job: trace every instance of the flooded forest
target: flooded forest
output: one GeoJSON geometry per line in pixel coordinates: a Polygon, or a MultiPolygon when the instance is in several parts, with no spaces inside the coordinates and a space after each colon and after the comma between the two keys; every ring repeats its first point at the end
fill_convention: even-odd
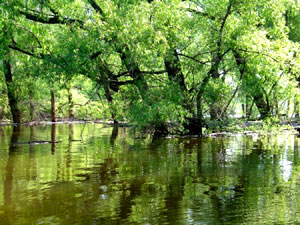
{"type": "Polygon", "coordinates": [[[295,0],[59,0],[2,0],[0,4],[0,225],[63,224],[237,224],[300,224],[300,166],[300,57],[300,2],[295,0]]]}

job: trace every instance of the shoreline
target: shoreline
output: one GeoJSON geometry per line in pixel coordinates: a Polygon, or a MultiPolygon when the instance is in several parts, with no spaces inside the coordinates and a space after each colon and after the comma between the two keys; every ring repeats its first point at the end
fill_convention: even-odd
{"type": "MultiPolygon", "coordinates": [[[[277,124],[272,124],[268,127],[264,129],[264,125],[263,121],[244,121],[239,124],[234,128],[229,126],[225,128],[218,131],[213,131],[212,129],[210,133],[204,133],[202,136],[200,135],[169,134],[163,138],[189,138],[212,137],[223,137],[245,135],[272,135],[279,134],[284,132],[288,132],[295,135],[300,134],[300,122],[296,121],[287,121],[281,122],[277,124]]],[[[114,124],[114,122],[109,120],[65,120],[60,120],[56,122],[46,121],[38,121],[26,122],[18,124],[7,121],[0,121],[0,127],[17,126],[32,126],[64,124],[66,125],[71,124],[101,124],[110,126],[123,127],[133,127],[126,122],[119,122],[118,124],[114,124]]]]}
{"type": "Polygon", "coordinates": [[[30,126],[45,125],[64,124],[90,124],[88,123],[95,124],[103,124],[115,126],[124,127],[130,127],[130,125],[128,123],[124,122],[119,122],[118,124],[114,124],[114,122],[113,121],[105,120],[61,120],[56,122],[46,121],[37,121],[27,122],[17,123],[13,123],[9,121],[0,121],[0,126],[30,126]]]}

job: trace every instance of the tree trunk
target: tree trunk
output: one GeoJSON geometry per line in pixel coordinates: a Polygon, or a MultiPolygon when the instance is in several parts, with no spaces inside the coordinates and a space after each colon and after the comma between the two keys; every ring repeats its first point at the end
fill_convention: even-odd
{"type": "Polygon", "coordinates": [[[271,116],[270,107],[267,103],[267,102],[264,98],[263,94],[260,93],[258,94],[257,95],[253,97],[253,99],[259,111],[261,118],[262,119],[264,119],[271,116]]]}
{"type": "Polygon", "coordinates": [[[289,118],[290,114],[289,111],[290,113],[291,103],[291,99],[288,99],[288,103],[286,111],[286,118],[289,118]]]}
{"type": "Polygon", "coordinates": [[[193,105],[193,102],[189,100],[187,93],[188,91],[185,82],[184,74],[183,74],[179,57],[177,52],[176,49],[171,49],[168,55],[164,58],[164,62],[165,68],[167,72],[169,81],[170,81],[170,85],[173,85],[173,83],[179,86],[182,98],[182,102],[181,104],[184,109],[185,109],[195,117],[195,113],[193,105]]]}
{"type": "Polygon", "coordinates": [[[279,106],[278,99],[276,95],[276,93],[274,90],[273,94],[274,98],[273,108],[274,108],[273,112],[277,117],[279,114],[279,106]]]}
{"type": "Polygon", "coordinates": [[[52,122],[56,122],[56,99],[54,90],[51,90],[51,120],[52,122]]]}
{"type": "MultiPolygon", "coordinates": [[[[264,97],[264,89],[263,91],[262,87],[259,87],[256,93],[251,93],[251,94],[256,105],[258,109],[261,116],[261,119],[265,119],[265,118],[270,116],[271,114],[271,108],[269,104],[268,99],[266,100],[264,97]]],[[[236,51],[232,51],[235,58],[236,64],[238,65],[240,74],[242,77],[245,72],[246,72],[247,68],[246,61],[245,63],[244,59],[240,53],[236,51]]],[[[247,86],[251,87],[250,86],[249,83],[247,86]]]]}
{"type": "Polygon", "coordinates": [[[202,109],[202,96],[204,92],[205,88],[209,82],[210,76],[206,76],[202,82],[196,97],[196,113],[197,117],[195,118],[187,118],[187,121],[185,125],[184,123],[184,128],[188,130],[188,134],[197,135],[202,135],[203,132],[202,129],[204,122],[203,114],[202,109]]]}
{"type": "Polygon", "coordinates": [[[175,49],[171,51],[170,50],[170,54],[164,60],[165,67],[167,71],[169,80],[174,82],[174,83],[178,84],[181,89],[182,92],[186,91],[186,87],[183,73],[182,72],[180,62],[177,51],[175,49]]]}
{"type": "Polygon", "coordinates": [[[218,106],[216,105],[218,104],[210,104],[209,107],[210,120],[215,121],[219,120],[220,119],[219,116],[220,111],[218,106]]]}
{"type": "Polygon", "coordinates": [[[197,110],[197,117],[199,120],[203,120],[202,104],[202,95],[199,91],[196,98],[196,104],[197,102],[196,106],[197,110]]]}
{"type": "Polygon", "coordinates": [[[297,98],[298,97],[295,97],[295,101],[294,106],[295,117],[298,118],[300,117],[299,102],[297,98]]]}
{"type": "Polygon", "coordinates": [[[201,105],[202,103],[202,96],[206,87],[208,84],[210,77],[210,75],[207,75],[203,80],[198,92],[197,95],[196,99],[197,103],[197,118],[202,121],[203,120],[202,109],[201,105]]]}
{"type": "Polygon", "coordinates": [[[0,106],[0,120],[3,120],[4,118],[4,108],[1,108],[0,106]]]}
{"type": "Polygon", "coordinates": [[[126,68],[132,74],[130,74],[133,80],[134,85],[136,86],[143,100],[145,100],[147,97],[146,91],[147,92],[149,88],[145,78],[140,69],[138,65],[130,54],[129,52],[129,48],[127,47],[123,48],[125,49],[119,49],[118,52],[120,53],[121,59],[123,64],[126,68]]]}
{"type": "Polygon", "coordinates": [[[29,103],[30,117],[30,121],[34,121],[35,117],[34,119],[34,113],[35,115],[34,111],[35,109],[33,101],[33,91],[31,88],[29,91],[29,98],[30,102],[29,103]]]}
{"type": "Polygon", "coordinates": [[[107,83],[104,83],[105,96],[110,106],[111,116],[113,120],[114,124],[118,124],[118,121],[117,121],[114,108],[112,106],[113,100],[111,92],[107,83]]]}
{"type": "Polygon", "coordinates": [[[204,121],[202,109],[202,96],[207,85],[209,81],[210,77],[210,75],[207,75],[203,80],[201,85],[198,91],[196,98],[196,107],[197,111],[196,113],[197,117],[195,118],[186,118],[187,122],[184,125],[184,127],[187,131],[188,129],[188,134],[197,135],[202,135],[202,128],[204,124],[204,121]]]}
{"type": "Polygon", "coordinates": [[[161,138],[162,137],[166,136],[169,132],[165,124],[163,123],[159,123],[161,124],[157,124],[155,127],[155,130],[153,135],[153,139],[161,138]]]}
{"type": "Polygon", "coordinates": [[[68,89],[68,95],[69,111],[69,120],[73,120],[74,118],[74,104],[72,96],[72,92],[71,89],[68,89]]]}
{"type": "Polygon", "coordinates": [[[19,108],[18,107],[18,102],[13,85],[13,78],[11,65],[10,58],[10,53],[8,49],[2,61],[4,69],[5,80],[7,88],[7,94],[11,111],[12,117],[14,123],[20,123],[21,121],[21,112],[19,108]]]}
{"type": "Polygon", "coordinates": [[[252,106],[251,97],[248,95],[246,95],[246,99],[245,110],[245,115],[247,119],[250,119],[251,115],[251,107],[252,109],[251,104],[252,106]]]}

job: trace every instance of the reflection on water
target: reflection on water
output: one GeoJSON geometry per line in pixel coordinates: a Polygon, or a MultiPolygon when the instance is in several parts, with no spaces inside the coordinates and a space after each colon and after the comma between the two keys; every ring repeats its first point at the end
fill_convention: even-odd
{"type": "Polygon", "coordinates": [[[0,127],[0,225],[18,224],[179,224],[295,224],[300,222],[300,178],[299,138],[293,135],[267,136],[244,136],[221,138],[187,138],[163,139],[152,141],[149,137],[141,139],[134,136],[130,129],[88,124],[62,125],[26,127],[0,127]],[[50,141],[50,144],[19,144],[27,141],[50,141]]]}

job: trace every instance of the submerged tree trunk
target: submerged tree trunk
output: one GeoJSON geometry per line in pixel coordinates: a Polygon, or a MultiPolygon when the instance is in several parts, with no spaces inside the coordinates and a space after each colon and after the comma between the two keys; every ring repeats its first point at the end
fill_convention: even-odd
{"type": "Polygon", "coordinates": [[[52,122],[56,122],[56,99],[54,90],[51,90],[51,120],[52,122]]]}
{"type": "Polygon", "coordinates": [[[2,61],[4,69],[5,80],[7,88],[7,94],[11,111],[12,117],[14,123],[20,123],[21,121],[21,112],[18,106],[18,102],[14,87],[13,86],[13,78],[11,64],[10,57],[10,53],[8,49],[2,61]]]}

